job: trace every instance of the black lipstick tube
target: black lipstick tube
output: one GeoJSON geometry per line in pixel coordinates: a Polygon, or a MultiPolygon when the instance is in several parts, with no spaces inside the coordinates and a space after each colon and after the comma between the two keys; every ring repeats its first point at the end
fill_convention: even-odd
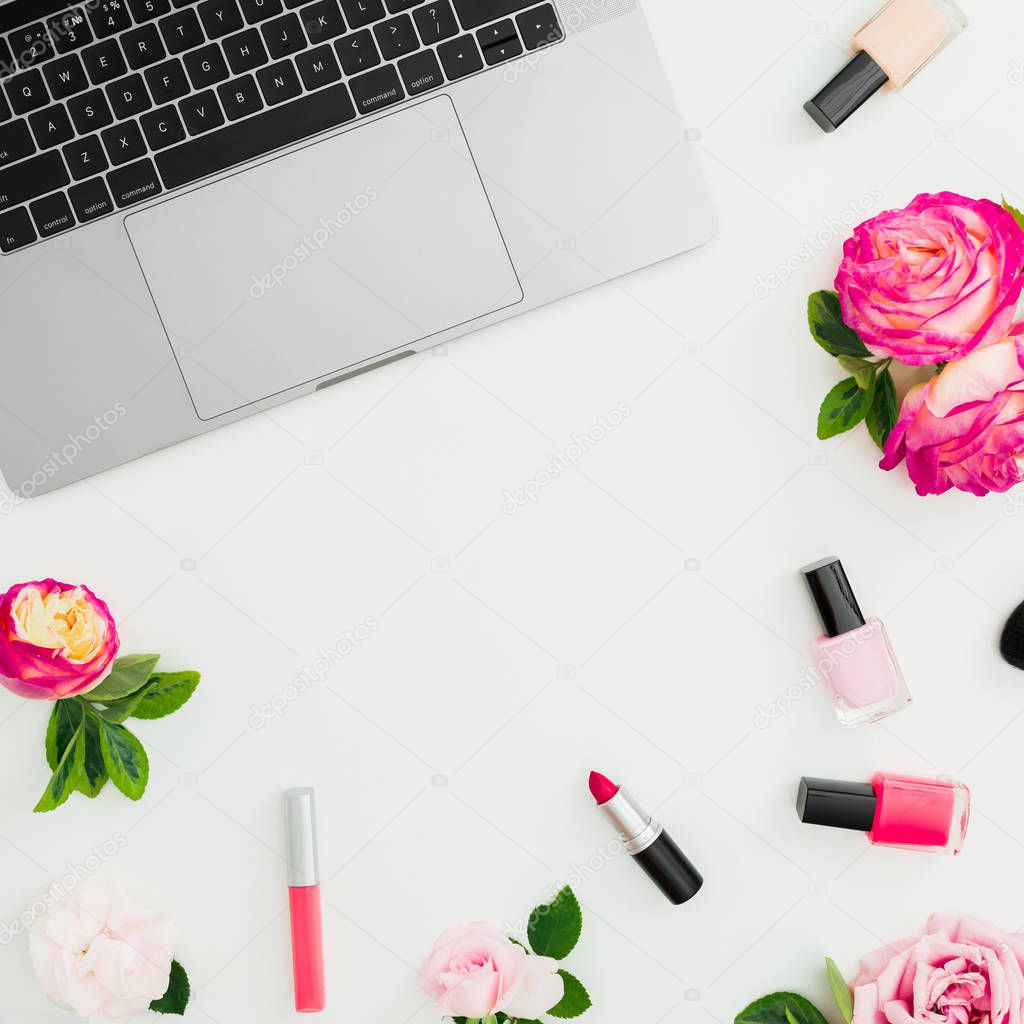
{"type": "Polygon", "coordinates": [[[627,851],[674,906],[680,905],[691,899],[703,886],[703,877],[664,829],[663,825],[648,815],[629,793],[620,787],[614,796],[598,806],[616,829],[627,851]]]}

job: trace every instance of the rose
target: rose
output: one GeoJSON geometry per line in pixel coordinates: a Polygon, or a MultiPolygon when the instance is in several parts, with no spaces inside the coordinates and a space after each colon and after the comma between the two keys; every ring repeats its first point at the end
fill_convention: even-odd
{"type": "Polygon", "coordinates": [[[1024,348],[1021,337],[1024,332],[1024,324],[1019,324],[1005,340],[975,351],[960,361],[951,364],[929,382],[912,388],[903,402],[898,420],[886,443],[881,468],[891,471],[905,459],[908,472],[919,494],[940,494],[954,487],[978,495],[1006,491],[1024,479],[1024,348]]]}
{"type": "Polygon", "coordinates": [[[894,943],[864,958],[859,976],[854,982],[854,1024],[969,1024],[978,1020],[990,1024],[1019,1024],[1024,1006],[1024,941],[1019,935],[1009,934],[978,920],[936,914],[930,918],[924,935],[894,943]]]}
{"type": "Polygon", "coordinates": [[[75,586],[48,579],[16,585],[0,598],[0,684],[23,697],[52,700],[84,694],[99,684],[110,672],[119,647],[119,640],[115,624],[107,605],[84,586],[75,586]]]}
{"type": "Polygon", "coordinates": [[[857,333],[872,352],[913,366],[950,361],[1004,337],[1010,326],[1024,280],[1020,272],[1024,261],[1024,233],[1009,212],[987,199],[976,200],[946,192],[919,195],[903,210],[885,212],[861,224],[844,246],[844,256],[835,282],[845,323],[857,333]]]}
{"type": "Polygon", "coordinates": [[[92,1024],[104,1024],[125,1019],[145,1009],[167,992],[177,931],[172,921],[137,904],[119,883],[93,878],[86,880],[75,893],[51,908],[36,922],[30,935],[30,953],[33,966],[48,998],[62,1008],[73,1010],[92,1024]]]}
{"type": "Polygon", "coordinates": [[[436,1003],[440,1014],[476,1019],[500,1012],[514,1018],[535,1019],[558,1004],[564,993],[564,982],[557,972],[557,961],[549,957],[533,956],[486,924],[470,923],[449,928],[437,941],[421,972],[420,986],[436,1003]]]}

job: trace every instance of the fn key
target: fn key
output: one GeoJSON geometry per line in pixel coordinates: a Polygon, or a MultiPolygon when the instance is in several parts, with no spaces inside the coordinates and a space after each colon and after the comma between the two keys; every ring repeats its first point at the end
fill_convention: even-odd
{"type": "Polygon", "coordinates": [[[22,207],[0,215],[0,251],[7,253],[32,243],[38,239],[27,210],[22,207]]]}

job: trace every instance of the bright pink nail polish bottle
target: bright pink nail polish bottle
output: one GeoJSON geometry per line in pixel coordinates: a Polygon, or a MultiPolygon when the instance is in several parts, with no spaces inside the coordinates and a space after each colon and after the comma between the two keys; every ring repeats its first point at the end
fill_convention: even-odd
{"type": "Polygon", "coordinates": [[[843,725],[855,726],[878,721],[907,707],[912,699],[894,653],[884,624],[877,618],[865,619],[839,558],[829,556],[802,569],[825,632],[814,641],[817,667],[830,689],[836,714],[843,725]]]}
{"type": "Polygon", "coordinates": [[[970,792],[965,785],[954,781],[922,779],[878,772],[869,784],[805,777],[800,782],[797,803],[798,814],[804,823],[864,831],[872,844],[957,855],[962,848],[970,816],[970,792]]]}

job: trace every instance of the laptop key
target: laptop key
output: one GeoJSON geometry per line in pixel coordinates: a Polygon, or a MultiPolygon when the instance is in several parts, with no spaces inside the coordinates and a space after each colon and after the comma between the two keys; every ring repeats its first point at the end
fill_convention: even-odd
{"type": "Polygon", "coordinates": [[[397,103],[405,98],[404,90],[398,74],[394,66],[386,65],[378,69],[351,79],[349,83],[357,110],[362,114],[369,114],[397,103]]]}
{"type": "Polygon", "coordinates": [[[27,124],[24,120],[17,120],[0,127],[0,167],[28,156],[35,152],[36,147],[27,124]]]}
{"type": "Polygon", "coordinates": [[[82,56],[85,67],[91,81],[95,85],[103,85],[127,73],[127,66],[117,41],[112,39],[101,42],[87,48],[83,51],[82,56]]]}
{"type": "Polygon", "coordinates": [[[83,10],[78,7],[59,15],[51,20],[49,24],[50,35],[57,53],[67,54],[84,46],[93,41],[93,37],[83,10]]]}
{"type": "Polygon", "coordinates": [[[217,91],[226,115],[229,121],[234,121],[262,110],[264,106],[260,92],[256,82],[252,75],[246,75],[218,87],[217,91]]]}
{"type": "Polygon", "coordinates": [[[68,195],[79,222],[84,223],[113,212],[115,208],[108,191],[106,184],[102,178],[95,178],[69,188],[68,195]]]}
{"type": "Polygon", "coordinates": [[[490,67],[521,56],[524,52],[522,44],[517,37],[482,48],[485,61],[490,67]]]}
{"type": "Polygon", "coordinates": [[[169,0],[127,0],[132,15],[135,21],[140,24],[163,16],[171,11],[169,0]]]}
{"type": "Polygon", "coordinates": [[[310,91],[331,84],[341,79],[341,71],[331,46],[325,45],[303,53],[296,58],[296,63],[305,88],[310,91]]]}
{"type": "Polygon", "coordinates": [[[68,101],[67,105],[76,129],[79,134],[86,134],[100,129],[109,125],[113,122],[113,117],[103,91],[96,89],[90,92],[75,97],[68,101]]]}
{"type": "Polygon", "coordinates": [[[241,0],[242,11],[248,24],[257,24],[282,13],[283,9],[281,0],[241,0]]]}
{"type": "Polygon", "coordinates": [[[447,77],[452,81],[481,70],[484,65],[474,37],[470,35],[465,35],[441,44],[438,48],[438,54],[447,77]]]}
{"type": "Polygon", "coordinates": [[[166,55],[165,49],[156,26],[152,24],[145,24],[139,28],[124,34],[120,39],[129,65],[132,70],[140,70],[164,59],[166,55]]]}
{"type": "Polygon", "coordinates": [[[411,19],[407,14],[375,26],[374,30],[380,51],[386,60],[392,60],[413,52],[421,47],[411,19]]]}
{"type": "Polygon", "coordinates": [[[460,30],[450,0],[442,0],[442,2],[429,3],[414,12],[414,17],[421,36],[425,44],[430,45],[458,35],[460,30]]]}
{"type": "Polygon", "coordinates": [[[297,14],[291,13],[263,25],[262,30],[270,56],[276,60],[283,58],[306,48],[306,40],[297,14]]]}
{"type": "Polygon", "coordinates": [[[198,6],[198,12],[208,37],[214,39],[239,30],[243,27],[242,15],[239,10],[236,0],[205,0],[198,6]]]}
{"type": "Polygon", "coordinates": [[[515,24],[510,18],[496,24],[487,26],[476,33],[481,48],[485,50],[489,47],[517,38],[515,24]]]}
{"type": "Polygon", "coordinates": [[[179,102],[178,107],[189,134],[195,136],[218,127],[224,123],[224,118],[221,112],[215,94],[211,89],[206,91],[186,98],[179,102]]]}
{"type": "Polygon", "coordinates": [[[221,44],[232,72],[235,75],[243,74],[267,63],[269,59],[263,43],[262,37],[257,29],[253,28],[224,39],[221,44]]]}
{"type": "Polygon", "coordinates": [[[127,121],[104,130],[101,134],[104,146],[108,154],[111,164],[118,166],[139,158],[147,152],[147,146],[137,122],[133,121],[127,121]]]}
{"type": "Polygon", "coordinates": [[[140,120],[144,134],[151,148],[155,151],[180,142],[184,140],[186,135],[183,125],[177,110],[173,105],[169,105],[147,113],[140,120]]]}
{"type": "Polygon", "coordinates": [[[303,8],[298,12],[311,44],[315,45],[332,39],[343,34],[346,30],[346,25],[336,0],[320,0],[303,8]]]}
{"type": "Polygon", "coordinates": [[[0,124],[10,119],[12,115],[12,112],[4,94],[1,88],[0,91],[0,124]]]}
{"type": "Polygon", "coordinates": [[[176,58],[145,71],[145,77],[151,94],[155,102],[160,105],[174,101],[188,94],[190,87],[181,61],[176,58]]]}
{"type": "Polygon", "coordinates": [[[355,29],[361,28],[374,22],[384,19],[387,15],[381,0],[340,0],[348,24],[355,29]]]}
{"type": "Polygon", "coordinates": [[[60,152],[52,150],[15,164],[5,169],[0,169],[0,211],[4,211],[64,187],[71,181],[60,152]]]}
{"type": "Polygon", "coordinates": [[[454,0],[456,9],[463,27],[468,30],[474,29],[486,24],[503,18],[532,6],[537,0],[454,0]]]}
{"type": "Polygon", "coordinates": [[[194,88],[198,90],[221,82],[229,77],[228,69],[219,46],[214,43],[187,54],[184,59],[185,65],[194,88]]]}
{"type": "Polygon", "coordinates": [[[134,74],[107,86],[107,96],[116,119],[120,120],[132,117],[150,108],[152,104],[149,97],[141,74],[134,74]]]}
{"type": "Polygon", "coordinates": [[[392,14],[396,14],[412,8],[423,2],[423,0],[387,0],[388,11],[392,14]]]}
{"type": "Polygon", "coordinates": [[[75,133],[67,112],[63,106],[55,105],[29,115],[29,121],[33,134],[40,149],[47,149],[69,141],[73,138],[75,133]]]}
{"type": "Polygon", "coordinates": [[[565,37],[552,4],[546,4],[540,7],[518,16],[516,20],[523,40],[527,49],[533,50],[560,42],[565,37]]]}
{"type": "Polygon", "coordinates": [[[27,209],[22,207],[0,215],[0,251],[8,253],[37,241],[37,236],[27,209]]]}
{"type": "Polygon", "coordinates": [[[99,3],[89,3],[89,20],[94,34],[97,39],[101,39],[114,35],[131,27],[131,18],[125,0],[99,0],[99,3]]]}
{"type": "Polygon", "coordinates": [[[43,239],[75,226],[75,219],[67,198],[63,193],[57,193],[31,203],[29,208],[39,234],[43,239]]]}
{"type": "Polygon", "coordinates": [[[89,135],[65,146],[62,151],[72,176],[77,182],[102,172],[108,169],[109,164],[98,135],[89,135]]]}
{"type": "Polygon", "coordinates": [[[66,56],[60,57],[46,64],[43,69],[43,74],[52,96],[56,100],[61,100],[89,88],[89,83],[81,61],[77,54],[72,53],[66,56]]]}
{"type": "Polygon", "coordinates": [[[338,126],[356,118],[356,113],[344,83],[339,83],[228,126],[221,130],[164,151],[156,156],[157,165],[167,188],[173,188],[192,182],[338,126]]]}
{"type": "Polygon", "coordinates": [[[48,59],[53,55],[52,41],[46,25],[40,22],[16,31],[9,36],[10,43],[16,62],[23,68],[31,67],[48,59]]]}
{"type": "Polygon", "coordinates": [[[370,29],[367,29],[348,35],[336,41],[335,48],[345,74],[350,77],[377,66],[382,62],[370,29]]]}
{"type": "Polygon", "coordinates": [[[266,67],[257,72],[257,79],[261,90],[268,105],[273,106],[295,98],[303,91],[293,64],[289,61],[282,61],[266,67]]]}
{"type": "Polygon", "coordinates": [[[168,15],[159,21],[159,27],[169,53],[176,54],[189,50],[201,45],[206,41],[200,23],[193,9],[189,8],[168,15]]]}
{"type": "Polygon", "coordinates": [[[414,96],[442,86],[445,80],[434,52],[428,49],[405,58],[398,62],[398,67],[409,95],[414,96]]]}
{"type": "Polygon", "coordinates": [[[121,208],[143,201],[163,191],[151,160],[147,158],[112,171],[107,176],[107,182],[117,206],[121,208]]]}
{"type": "Polygon", "coordinates": [[[7,80],[6,87],[9,101],[15,113],[24,114],[47,105],[50,101],[42,76],[38,70],[32,69],[16,75],[7,80]]]}

